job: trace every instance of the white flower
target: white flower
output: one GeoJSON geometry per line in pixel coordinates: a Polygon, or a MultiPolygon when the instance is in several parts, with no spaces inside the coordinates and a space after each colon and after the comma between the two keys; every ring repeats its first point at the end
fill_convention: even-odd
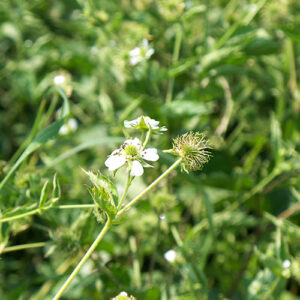
{"type": "Polygon", "coordinates": [[[122,146],[118,149],[113,151],[104,163],[108,167],[109,171],[113,171],[117,170],[128,162],[130,169],[130,176],[139,176],[143,175],[144,171],[143,167],[141,163],[143,160],[152,161],[156,161],[160,158],[157,153],[157,149],[153,148],[149,148],[142,151],[142,142],[137,138],[133,138],[135,139],[126,140],[122,146]]]}
{"type": "Polygon", "coordinates": [[[148,130],[150,128],[155,131],[161,131],[159,132],[166,131],[167,131],[167,128],[163,126],[164,127],[160,127],[159,125],[159,121],[157,121],[146,116],[142,116],[134,120],[130,121],[125,120],[124,122],[124,126],[127,128],[146,129],[148,130]]]}
{"type": "Polygon", "coordinates": [[[78,123],[76,119],[72,118],[70,118],[67,122],[66,124],[65,124],[60,128],[59,133],[61,135],[66,135],[77,130],[78,126],[78,123]]]}
{"type": "Polygon", "coordinates": [[[58,75],[53,78],[53,83],[56,85],[62,85],[66,83],[66,77],[63,75],[58,75]]]}
{"type": "Polygon", "coordinates": [[[134,66],[135,65],[136,65],[142,61],[144,60],[148,60],[154,53],[155,52],[154,49],[149,47],[149,44],[147,39],[144,39],[142,42],[142,46],[140,47],[136,47],[129,52],[130,60],[130,65],[134,66]]]}
{"type": "Polygon", "coordinates": [[[172,250],[168,250],[164,255],[165,259],[170,262],[171,262],[171,263],[175,261],[177,255],[176,251],[171,249],[172,250]]]}
{"type": "Polygon", "coordinates": [[[287,269],[288,268],[292,265],[291,264],[290,260],[286,260],[288,259],[284,260],[282,264],[283,268],[287,269]]]}
{"type": "Polygon", "coordinates": [[[166,215],[164,214],[160,215],[159,217],[161,220],[165,220],[166,219],[166,215]]]}

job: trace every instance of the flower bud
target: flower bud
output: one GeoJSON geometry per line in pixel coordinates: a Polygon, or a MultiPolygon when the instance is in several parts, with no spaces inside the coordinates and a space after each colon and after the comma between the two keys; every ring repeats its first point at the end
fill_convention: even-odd
{"type": "Polygon", "coordinates": [[[62,88],[68,97],[70,97],[72,93],[72,86],[71,84],[72,78],[69,72],[68,72],[64,70],[59,70],[53,74],[53,84],[62,88]]]}

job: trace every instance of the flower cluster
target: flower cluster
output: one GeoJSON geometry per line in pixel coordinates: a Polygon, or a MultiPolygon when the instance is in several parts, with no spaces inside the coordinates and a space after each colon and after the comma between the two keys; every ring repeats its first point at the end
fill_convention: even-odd
{"type": "Polygon", "coordinates": [[[70,97],[72,93],[72,87],[71,83],[72,79],[71,74],[64,70],[59,70],[53,74],[53,79],[52,79],[54,87],[55,86],[57,86],[63,89],[68,97],[70,97]]]}
{"type": "Polygon", "coordinates": [[[145,60],[148,60],[154,53],[155,52],[154,49],[149,47],[149,44],[147,39],[143,39],[141,47],[136,47],[129,52],[130,61],[130,65],[134,66],[141,62],[145,60]]]}
{"type": "Polygon", "coordinates": [[[62,135],[66,135],[75,131],[78,129],[78,123],[76,119],[72,118],[70,118],[67,122],[67,123],[62,126],[59,131],[59,134],[62,135]]]}

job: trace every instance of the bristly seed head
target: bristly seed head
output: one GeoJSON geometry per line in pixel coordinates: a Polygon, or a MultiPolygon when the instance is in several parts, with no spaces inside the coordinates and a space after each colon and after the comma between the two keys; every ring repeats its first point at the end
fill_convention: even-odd
{"type": "Polygon", "coordinates": [[[204,135],[198,132],[190,132],[178,137],[173,140],[173,148],[170,152],[173,154],[178,156],[182,158],[182,169],[187,172],[192,171],[200,170],[203,166],[210,159],[211,153],[207,150],[211,149],[204,135]]]}

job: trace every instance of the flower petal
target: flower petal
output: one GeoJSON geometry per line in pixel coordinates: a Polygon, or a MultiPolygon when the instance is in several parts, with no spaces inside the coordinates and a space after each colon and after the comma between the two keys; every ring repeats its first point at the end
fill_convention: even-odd
{"type": "Polygon", "coordinates": [[[132,166],[130,175],[133,176],[139,176],[143,175],[144,171],[142,166],[140,162],[136,160],[132,162],[132,166]]]}
{"type": "Polygon", "coordinates": [[[145,55],[148,60],[154,53],[155,52],[153,48],[149,48],[151,49],[148,49],[145,55]]]}
{"type": "Polygon", "coordinates": [[[131,128],[138,125],[138,119],[134,119],[136,120],[129,121],[125,120],[124,122],[124,126],[127,128],[131,128]]]}
{"type": "Polygon", "coordinates": [[[134,66],[141,62],[143,60],[142,56],[138,55],[134,56],[130,56],[130,65],[134,66]]]}
{"type": "Polygon", "coordinates": [[[136,56],[140,56],[141,52],[141,49],[138,47],[136,47],[130,51],[129,54],[131,57],[136,56]]]}
{"type": "Polygon", "coordinates": [[[149,148],[145,150],[142,153],[142,158],[149,161],[157,161],[159,159],[159,155],[157,153],[157,149],[153,148],[149,148]]]}
{"type": "Polygon", "coordinates": [[[108,167],[109,171],[113,171],[119,168],[125,164],[126,162],[126,158],[124,156],[120,155],[111,155],[113,156],[109,156],[107,160],[105,162],[106,167],[108,167]]]}
{"type": "Polygon", "coordinates": [[[142,143],[141,142],[138,138],[133,138],[135,139],[130,139],[125,141],[124,143],[125,147],[127,145],[133,145],[139,148],[140,147],[142,143]]]}

